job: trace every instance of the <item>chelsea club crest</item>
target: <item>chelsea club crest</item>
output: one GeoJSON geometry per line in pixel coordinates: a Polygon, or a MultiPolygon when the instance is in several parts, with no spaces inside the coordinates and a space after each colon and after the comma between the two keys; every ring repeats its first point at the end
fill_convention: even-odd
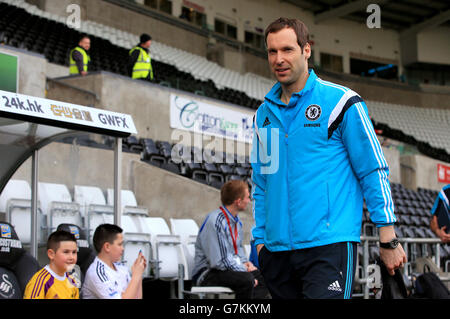
{"type": "Polygon", "coordinates": [[[310,121],[315,121],[319,119],[321,115],[321,108],[320,106],[315,104],[310,104],[306,109],[305,114],[306,118],[310,121]]]}

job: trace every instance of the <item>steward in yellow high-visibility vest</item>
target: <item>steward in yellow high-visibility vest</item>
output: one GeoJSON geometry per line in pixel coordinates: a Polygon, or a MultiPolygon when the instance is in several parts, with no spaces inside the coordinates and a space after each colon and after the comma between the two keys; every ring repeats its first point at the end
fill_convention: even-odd
{"type": "Polygon", "coordinates": [[[142,34],[140,38],[140,43],[129,51],[129,55],[128,70],[130,76],[134,79],[142,79],[153,80],[154,78],[149,49],[151,45],[151,36],[146,34],[142,34]]]}
{"type": "Polygon", "coordinates": [[[90,57],[87,52],[90,48],[90,40],[88,36],[83,36],[80,40],[78,46],[70,51],[70,60],[69,71],[70,75],[86,75],[88,71],[88,67],[90,62],[90,57]]]}

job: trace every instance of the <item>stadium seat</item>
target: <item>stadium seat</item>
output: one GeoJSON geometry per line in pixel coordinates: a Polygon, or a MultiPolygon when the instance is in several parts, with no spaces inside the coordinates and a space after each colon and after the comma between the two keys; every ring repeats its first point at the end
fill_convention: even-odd
{"type": "Polygon", "coordinates": [[[84,226],[87,232],[89,243],[92,243],[92,237],[95,230],[100,224],[108,223],[112,225],[114,218],[114,212],[113,205],[106,205],[106,201],[103,192],[99,187],[93,186],[74,185],[74,201],[80,205],[80,209],[84,217],[85,222],[84,226]]]}
{"type": "Polygon", "coordinates": [[[149,263],[144,273],[144,277],[150,277],[152,269],[153,259],[151,244],[151,234],[147,232],[143,223],[143,218],[137,214],[125,214],[122,215],[121,222],[121,228],[123,229],[124,243],[124,253],[122,257],[122,260],[130,270],[139,254],[140,251],[149,263]]]}
{"type": "Polygon", "coordinates": [[[22,299],[27,284],[32,277],[40,268],[39,264],[35,258],[31,256],[29,252],[22,248],[22,244],[12,225],[6,222],[0,222],[0,236],[1,240],[0,259],[0,299],[22,299]],[[2,244],[5,242],[10,242],[7,244],[2,244]]]}
{"type": "MultiPolygon", "coordinates": [[[[192,172],[192,178],[193,180],[204,184],[208,184],[208,173],[202,169],[194,169],[192,172]]],[[[193,164],[196,164],[194,163],[190,163],[189,162],[188,167],[193,164]]]]}
{"type": "Polygon", "coordinates": [[[127,150],[134,153],[141,153],[143,150],[143,146],[139,141],[137,137],[133,135],[131,135],[128,137],[123,139],[123,144],[122,144],[125,148],[127,150]]]}
{"type": "Polygon", "coordinates": [[[91,186],[75,185],[74,188],[74,201],[80,205],[80,210],[84,216],[88,216],[89,205],[106,205],[106,201],[103,192],[100,188],[95,186],[91,186]]]}
{"type": "Polygon", "coordinates": [[[195,244],[199,229],[197,223],[192,219],[178,219],[170,218],[171,232],[175,235],[179,235],[180,239],[183,249],[186,261],[185,277],[183,278],[186,280],[191,280],[191,272],[194,266],[195,248],[195,244]]]}
{"type": "Polygon", "coordinates": [[[224,183],[224,179],[223,175],[219,172],[215,164],[206,162],[202,164],[202,165],[207,174],[207,184],[216,188],[220,189],[221,187],[224,183]]]}
{"type": "Polygon", "coordinates": [[[175,174],[181,174],[181,170],[180,165],[172,161],[173,160],[169,158],[167,161],[167,162],[161,164],[160,168],[164,169],[171,172],[175,174]]]}
{"type": "MultiPolygon", "coordinates": [[[[31,189],[27,181],[23,180],[9,180],[7,184],[4,188],[0,196],[0,212],[5,212],[7,219],[14,227],[16,232],[21,240],[22,244],[27,245],[31,243],[31,189]]],[[[40,208],[40,204],[38,201],[38,242],[41,243],[45,242],[46,238],[46,231],[47,225],[46,218],[44,217],[40,208]]]]}
{"type": "MultiPolygon", "coordinates": [[[[123,214],[132,213],[130,214],[135,213],[143,215],[148,215],[148,209],[144,207],[138,205],[136,198],[133,191],[129,190],[123,190],[122,188],[121,195],[121,200],[122,212],[123,214]]],[[[114,190],[108,187],[107,192],[107,204],[111,206],[115,205],[114,204],[114,190]]]]}
{"type": "Polygon", "coordinates": [[[155,145],[159,150],[159,154],[167,159],[169,159],[171,156],[172,147],[169,142],[165,141],[156,141],[155,145]]]}
{"type": "Polygon", "coordinates": [[[151,235],[152,256],[158,264],[155,270],[155,277],[158,279],[163,279],[172,281],[179,279],[179,263],[186,267],[186,261],[181,244],[180,235],[172,235],[167,224],[163,218],[159,217],[147,217],[143,219],[143,225],[145,232],[151,235]]]}
{"type": "Polygon", "coordinates": [[[62,184],[38,182],[38,196],[42,209],[44,215],[47,215],[47,221],[49,234],[55,230],[59,224],[66,223],[74,224],[83,227],[83,222],[79,204],[72,202],[72,198],[66,185],[62,184]]]}
{"type": "Polygon", "coordinates": [[[159,167],[163,164],[166,163],[166,158],[160,154],[160,150],[157,147],[155,143],[152,139],[147,138],[145,139],[141,139],[141,145],[143,146],[143,150],[141,154],[141,160],[147,162],[151,164],[159,167]]]}
{"type": "Polygon", "coordinates": [[[181,164],[188,163],[192,161],[191,147],[185,145],[180,143],[177,143],[172,147],[171,152],[171,158],[173,162],[177,164],[181,164]]]}

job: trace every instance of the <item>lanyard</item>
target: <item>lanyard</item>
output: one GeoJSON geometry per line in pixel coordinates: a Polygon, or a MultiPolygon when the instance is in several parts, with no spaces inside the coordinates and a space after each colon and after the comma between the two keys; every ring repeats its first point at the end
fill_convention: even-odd
{"type": "Polygon", "coordinates": [[[238,255],[237,241],[238,233],[237,227],[237,223],[235,223],[235,233],[233,237],[233,234],[230,221],[228,215],[222,207],[220,207],[221,210],[223,214],[224,214],[228,224],[232,241],[235,252],[235,255],[238,255]]]}

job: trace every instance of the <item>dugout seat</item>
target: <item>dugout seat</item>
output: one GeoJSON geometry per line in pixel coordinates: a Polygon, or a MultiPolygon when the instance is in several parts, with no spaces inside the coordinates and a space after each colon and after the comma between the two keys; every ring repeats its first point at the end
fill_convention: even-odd
{"type": "MultiPolygon", "coordinates": [[[[154,270],[155,278],[161,280],[170,281],[171,298],[175,298],[175,284],[177,283],[179,287],[183,287],[184,276],[180,272],[180,268],[187,268],[186,258],[181,243],[180,236],[171,234],[169,227],[163,218],[159,217],[146,217],[143,222],[144,229],[151,235],[151,241],[152,253],[155,265],[154,270]]],[[[179,297],[181,293],[179,288],[179,297]]]]}
{"type": "MultiPolygon", "coordinates": [[[[5,212],[8,221],[14,226],[15,230],[23,244],[31,244],[31,188],[27,181],[23,180],[9,180],[2,192],[0,196],[0,212],[5,212]]],[[[40,204],[38,201],[38,241],[42,243],[46,238],[46,230],[47,224],[40,208],[40,204]]]]}
{"type": "Polygon", "coordinates": [[[121,228],[123,229],[124,243],[124,253],[122,257],[122,260],[130,270],[139,254],[140,251],[147,260],[147,267],[144,273],[144,277],[150,277],[152,269],[154,266],[154,261],[151,246],[151,235],[145,227],[143,219],[145,219],[144,215],[127,213],[124,213],[121,218],[121,228]]]}
{"type": "Polygon", "coordinates": [[[112,205],[106,205],[106,200],[102,190],[98,187],[94,186],[74,185],[74,201],[80,205],[80,209],[84,218],[84,225],[88,237],[88,241],[92,244],[92,237],[95,230],[99,225],[104,223],[113,224],[114,216],[114,210],[112,205]]]}
{"type": "MultiPolygon", "coordinates": [[[[144,207],[138,205],[134,192],[130,190],[126,190],[122,189],[121,192],[121,199],[122,213],[125,214],[129,213],[132,214],[134,213],[142,215],[148,215],[148,209],[144,207]]],[[[108,187],[107,192],[107,204],[113,207],[114,203],[114,189],[108,187]]]]}
{"type": "Polygon", "coordinates": [[[151,236],[152,255],[159,265],[155,270],[156,278],[170,280],[178,279],[178,264],[186,264],[184,254],[181,245],[180,236],[171,234],[169,227],[163,218],[159,217],[146,217],[143,221],[143,226],[146,232],[150,234],[151,236]]]}
{"type": "Polygon", "coordinates": [[[197,223],[192,219],[180,219],[170,218],[171,231],[173,235],[179,235],[184,254],[186,261],[186,266],[184,280],[190,280],[192,276],[191,272],[194,266],[195,248],[195,244],[199,229],[197,223]]]}
{"type": "Polygon", "coordinates": [[[6,222],[0,222],[0,238],[2,239],[0,242],[0,299],[22,299],[27,283],[31,278],[40,268],[39,264],[35,258],[31,256],[29,252],[22,248],[22,245],[13,226],[6,222]]]}
{"type": "Polygon", "coordinates": [[[47,216],[48,234],[56,230],[58,224],[67,223],[78,225],[79,227],[83,227],[84,222],[80,211],[80,207],[78,203],[72,202],[72,198],[68,188],[63,184],[38,182],[38,197],[42,207],[43,214],[47,216]]]}

